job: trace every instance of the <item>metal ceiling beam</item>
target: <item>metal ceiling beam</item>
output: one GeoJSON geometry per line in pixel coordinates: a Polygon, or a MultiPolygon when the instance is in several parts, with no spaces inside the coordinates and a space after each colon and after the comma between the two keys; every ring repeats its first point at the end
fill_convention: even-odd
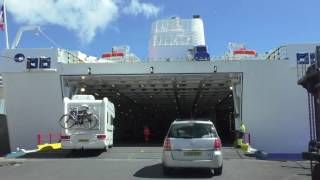
{"type": "Polygon", "coordinates": [[[195,109],[195,107],[198,105],[196,105],[199,98],[200,94],[202,90],[202,86],[203,88],[202,84],[204,83],[204,80],[202,80],[199,82],[198,89],[198,90],[192,104],[191,115],[192,119],[194,117],[195,109]]]}
{"type": "Polygon", "coordinates": [[[75,82],[78,84],[86,84],[88,89],[92,90],[92,92],[98,92],[102,96],[113,98],[117,101],[120,102],[116,93],[120,93],[122,98],[123,102],[133,102],[142,106],[137,109],[143,109],[143,107],[155,107],[158,105],[165,108],[165,109],[179,111],[181,115],[190,115],[190,112],[195,113],[196,105],[197,104],[197,109],[203,109],[203,111],[209,110],[207,106],[214,106],[218,99],[222,99],[226,94],[228,87],[219,85],[224,83],[230,78],[227,74],[193,75],[177,75],[164,75],[142,76],[119,76],[115,75],[97,76],[87,76],[84,80],[80,76],[64,77],[70,82],[75,82]],[[100,87],[100,83],[105,84],[106,87],[100,87]],[[149,100],[151,95],[153,100],[149,100]],[[143,83],[143,87],[139,86],[143,83]],[[200,93],[202,97],[200,99],[200,93]]]}
{"type": "Polygon", "coordinates": [[[172,82],[174,93],[175,98],[178,112],[178,116],[180,117],[182,113],[182,111],[180,110],[182,110],[180,105],[180,101],[178,95],[177,88],[177,84],[176,79],[172,81],[172,82]]]}

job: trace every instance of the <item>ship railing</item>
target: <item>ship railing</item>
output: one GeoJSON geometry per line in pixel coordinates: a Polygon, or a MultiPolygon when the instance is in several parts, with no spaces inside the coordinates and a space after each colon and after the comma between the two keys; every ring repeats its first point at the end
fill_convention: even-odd
{"type": "Polygon", "coordinates": [[[69,64],[67,63],[77,64],[84,63],[86,62],[75,55],[75,54],[69,51],[64,49],[60,49],[59,51],[60,59],[58,60],[59,62],[69,64]]]}
{"type": "Polygon", "coordinates": [[[266,57],[267,60],[288,60],[289,58],[287,50],[287,46],[281,46],[272,50],[271,51],[266,57]]]}
{"type": "MultiPolygon", "coordinates": [[[[105,59],[101,58],[92,60],[82,60],[72,53],[68,51],[64,50],[61,55],[62,57],[60,61],[58,62],[69,64],[91,63],[137,63],[158,62],[198,62],[191,58],[182,57],[180,58],[149,58],[142,60],[138,58],[134,57],[135,58],[129,57],[123,58],[105,59]]],[[[264,55],[260,55],[249,57],[251,56],[239,56],[225,55],[223,56],[215,56],[210,58],[210,61],[231,61],[252,60],[266,60],[266,56],[264,55]]]]}

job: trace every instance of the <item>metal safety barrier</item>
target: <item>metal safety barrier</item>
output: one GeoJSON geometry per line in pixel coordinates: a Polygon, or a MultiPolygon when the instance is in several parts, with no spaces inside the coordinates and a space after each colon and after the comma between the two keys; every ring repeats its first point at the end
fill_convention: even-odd
{"type": "Polygon", "coordinates": [[[52,133],[51,132],[47,133],[38,133],[37,136],[37,145],[42,145],[40,144],[48,143],[50,144],[60,142],[61,134],[59,133],[60,134],[56,133],[52,133]]]}

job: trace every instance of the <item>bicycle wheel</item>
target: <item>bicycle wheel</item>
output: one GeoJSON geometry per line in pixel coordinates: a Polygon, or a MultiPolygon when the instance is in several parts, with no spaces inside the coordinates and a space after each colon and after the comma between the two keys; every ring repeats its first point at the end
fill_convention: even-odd
{"type": "Polygon", "coordinates": [[[68,129],[75,125],[75,121],[73,117],[71,115],[67,114],[66,114],[62,116],[59,121],[60,126],[65,129],[68,129]]]}
{"type": "Polygon", "coordinates": [[[97,116],[92,114],[93,115],[90,115],[86,116],[83,120],[83,124],[84,128],[91,129],[93,129],[97,127],[98,123],[98,118],[97,116]]]}

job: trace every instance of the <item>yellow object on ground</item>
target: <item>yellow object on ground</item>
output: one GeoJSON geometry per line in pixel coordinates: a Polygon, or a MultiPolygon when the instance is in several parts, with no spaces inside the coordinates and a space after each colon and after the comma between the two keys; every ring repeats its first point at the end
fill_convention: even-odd
{"type": "Polygon", "coordinates": [[[52,144],[44,144],[38,145],[38,149],[39,151],[52,150],[61,149],[61,143],[56,143],[52,144]]]}
{"type": "Polygon", "coordinates": [[[249,152],[250,151],[250,147],[249,144],[241,144],[241,150],[246,151],[244,152],[249,152]]]}

